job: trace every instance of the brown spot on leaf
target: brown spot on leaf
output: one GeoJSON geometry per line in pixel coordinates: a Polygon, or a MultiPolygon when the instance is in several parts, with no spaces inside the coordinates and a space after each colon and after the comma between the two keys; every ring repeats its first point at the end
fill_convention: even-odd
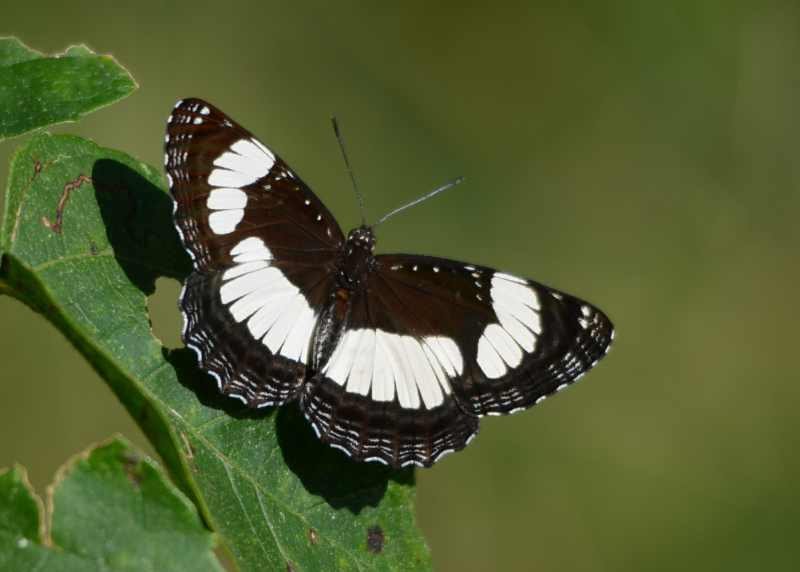
{"type": "Polygon", "coordinates": [[[287,561],[286,564],[286,572],[296,572],[296,569],[294,565],[291,561],[287,561]]]}
{"type": "MultiPolygon", "coordinates": [[[[62,229],[64,212],[71,193],[85,183],[92,183],[92,178],[82,174],[75,179],[65,184],[60,198],[56,208],[55,219],[53,222],[45,216],[42,217],[42,223],[48,228],[59,235],[62,229]]],[[[40,165],[37,160],[36,165],[40,165]]],[[[37,174],[35,169],[35,175],[37,174]]]]}
{"type": "Polygon", "coordinates": [[[141,458],[131,451],[127,451],[121,455],[121,459],[126,475],[133,485],[138,488],[139,484],[141,483],[142,477],[140,466],[141,458]]]}
{"type": "Polygon", "coordinates": [[[314,528],[309,528],[308,533],[309,542],[313,545],[314,545],[318,544],[319,540],[319,536],[317,532],[314,528]]]}
{"type": "Polygon", "coordinates": [[[385,540],[384,533],[381,527],[376,524],[368,529],[367,540],[367,549],[374,554],[378,554],[382,552],[385,540]]]}

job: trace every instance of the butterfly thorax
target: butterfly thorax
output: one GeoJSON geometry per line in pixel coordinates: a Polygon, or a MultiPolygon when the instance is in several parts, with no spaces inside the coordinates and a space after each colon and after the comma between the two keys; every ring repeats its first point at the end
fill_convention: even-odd
{"type": "Polygon", "coordinates": [[[345,288],[352,291],[358,290],[363,284],[366,277],[375,264],[374,251],[376,240],[373,230],[367,226],[361,226],[350,231],[347,237],[337,277],[337,281],[340,288],[345,288]]]}

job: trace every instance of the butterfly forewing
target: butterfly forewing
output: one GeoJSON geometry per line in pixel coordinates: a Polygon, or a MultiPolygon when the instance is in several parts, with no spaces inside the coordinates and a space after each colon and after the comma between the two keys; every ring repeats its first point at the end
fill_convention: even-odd
{"type": "Polygon", "coordinates": [[[175,221],[197,269],[215,268],[230,263],[230,248],[245,238],[256,235],[264,239],[271,250],[292,253],[320,252],[329,254],[340,250],[344,239],[339,226],[329,211],[285,162],[250,133],[210,104],[197,99],[185,99],[176,105],[168,121],[165,148],[165,165],[171,192],[175,201],[175,221]]]}
{"type": "Polygon", "coordinates": [[[175,222],[185,246],[193,261],[194,271],[184,285],[181,301],[185,322],[183,335],[186,344],[198,354],[202,366],[214,375],[223,391],[253,405],[279,404],[295,396],[304,378],[312,334],[332,281],[337,256],[343,245],[343,236],[333,216],[303,182],[274,152],[215,107],[199,99],[189,99],[178,102],[168,120],[165,148],[166,172],[175,207],[175,222]]]}

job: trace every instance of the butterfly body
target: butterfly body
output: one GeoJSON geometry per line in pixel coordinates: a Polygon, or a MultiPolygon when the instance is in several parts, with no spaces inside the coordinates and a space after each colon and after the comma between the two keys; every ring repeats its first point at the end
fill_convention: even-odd
{"type": "Polygon", "coordinates": [[[332,215],[289,166],[241,126],[208,103],[193,98],[179,102],[168,121],[165,163],[175,207],[175,223],[195,266],[181,293],[185,344],[196,352],[200,366],[216,378],[220,391],[254,407],[275,406],[296,400],[319,438],[358,460],[377,461],[396,467],[411,465],[429,466],[446,454],[463,448],[476,435],[480,416],[512,413],[529,407],[581,377],[607,352],[614,331],[606,315],[587,302],[534,282],[481,266],[433,257],[402,254],[376,254],[374,229],[363,224],[345,237],[332,215]]]}
{"type": "Polygon", "coordinates": [[[373,230],[367,226],[361,226],[349,232],[344,248],[344,254],[340,270],[338,274],[340,286],[354,292],[364,287],[368,273],[374,270],[376,263],[374,252],[376,241],[373,230]]]}

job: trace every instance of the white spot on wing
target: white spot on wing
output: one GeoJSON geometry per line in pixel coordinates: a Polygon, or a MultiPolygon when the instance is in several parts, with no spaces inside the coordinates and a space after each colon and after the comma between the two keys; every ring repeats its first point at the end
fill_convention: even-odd
{"type": "Polygon", "coordinates": [[[244,215],[244,211],[240,209],[233,210],[215,211],[210,214],[208,220],[210,228],[214,233],[219,235],[232,233],[238,224],[242,219],[244,215]]]}
{"type": "Polygon", "coordinates": [[[228,188],[219,188],[211,191],[206,202],[208,208],[214,210],[243,209],[247,203],[247,194],[238,189],[228,188]]]}
{"type": "Polygon", "coordinates": [[[477,362],[481,369],[488,378],[495,379],[503,376],[506,372],[506,367],[495,348],[490,343],[486,336],[481,336],[478,343],[478,351],[477,362]]]}
{"type": "Polygon", "coordinates": [[[238,243],[230,252],[236,262],[242,261],[238,257],[245,255],[257,256],[256,259],[270,260],[272,257],[270,252],[264,243],[262,239],[255,237],[250,237],[238,243]]]}
{"type": "Polygon", "coordinates": [[[268,330],[263,339],[263,343],[274,353],[279,353],[295,323],[308,306],[304,296],[298,292],[285,304],[282,306],[280,314],[270,329],[268,330]]]}
{"type": "Polygon", "coordinates": [[[230,280],[239,276],[244,275],[269,266],[268,262],[264,260],[254,260],[237,264],[237,265],[225,271],[223,275],[223,280],[230,280]]]}
{"type": "Polygon", "coordinates": [[[350,392],[366,396],[369,392],[370,383],[373,376],[373,370],[375,362],[376,340],[376,335],[374,330],[366,329],[362,335],[353,366],[348,377],[346,389],[350,392]]]}
{"type": "Polygon", "coordinates": [[[493,308],[500,324],[487,324],[478,344],[478,363],[486,376],[493,379],[505,375],[508,368],[514,369],[522,363],[523,357],[522,352],[531,353],[535,350],[537,337],[542,331],[539,300],[535,290],[522,279],[503,273],[494,273],[491,282],[491,296],[493,308]]]}
{"type": "Polygon", "coordinates": [[[208,178],[208,184],[213,187],[229,187],[240,188],[251,184],[259,178],[245,173],[218,168],[212,171],[208,178]]]}
{"type": "Polygon", "coordinates": [[[494,278],[517,283],[518,284],[526,285],[526,281],[523,279],[515,276],[499,272],[494,273],[494,278]]]}
{"type": "Polygon", "coordinates": [[[432,458],[432,462],[435,463],[439,461],[447,455],[452,453],[456,450],[451,448],[450,449],[446,449],[439,452],[436,456],[432,458]]]}
{"type": "Polygon", "coordinates": [[[348,377],[357,353],[361,334],[361,330],[351,330],[344,335],[341,340],[323,371],[332,379],[343,386],[348,377]]]}
{"type": "Polygon", "coordinates": [[[450,394],[450,385],[446,373],[445,373],[442,365],[428,344],[423,342],[422,347],[428,361],[433,370],[436,377],[442,389],[446,394],[450,394]]]}
{"type": "Polygon", "coordinates": [[[439,336],[426,337],[424,341],[434,349],[439,362],[446,368],[450,369],[452,375],[461,375],[463,372],[463,358],[459,349],[455,341],[448,337],[439,336]]]}
{"type": "Polygon", "coordinates": [[[242,187],[253,183],[267,174],[275,163],[275,156],[264,145],[253,139],[241,139],[230,146],[230,148],[215,159],[213,163],[216,168],[209,175],[208,182],[210,186],[221,187],[242,187]]]}
{"type": "Polygon", "coordinates": [[[504,277],[508,276],[497,272],[492,279],[492,299],[506,301],[509,303],[514,303],[523,304],[533,309],[538,311],[540,307],[538,298],[534,290],[520,279],[510,280],[504,277]]]}
{"type": "Polygon", "coordinates": [[[486,337],[497,353],[510,368],[515,368],[522,362],[522,352],[519,345],[516,344],[514,340],[502,326],[498,324],[489,324],[485,329],[483,336],[486,337]]]}
{"type": "Polygon", "coordinates": [[[354,329],[346,331],[328,362],[323,368],[324,373],[348,392],[371,396],[375,401],[392,401],[396,398],[401,407],[408,409],[416,409],[422,406],[431,409],[443,403],[445,395],[451,392],[448,375],[455,375],[463,370],[463,359],[454,341],[445,337],[429,337],[420,339],[373,329],[354,329]]]}
{"type": "Polygon", "coordinates": [[[236,300],[229,308],[230,313],[237,322],[243,322],[261,308],[268,304],[270,300],[269,292],[259,289],[250,292],[244,296],[236,300]]]}
{"type": "Polygon", "coordinates": [[[279,269],[271,268],[265,268],[243,274],[240,274],[234,267],[226,272],[227,276],[222,276],[226,282],[220,287],[220,294],[223,304],[228,304],[256,290],[272,281],[277,281],[282,278],[282,274],[279,269]]]}
{"type": "MultiPolygon", "coordinates": [[[[229,311],[236,322],[245,323],[248,330],[254,338],[262,341],[273,354],[279,354],[307,364],[310,344],[316,322],[316,315],[299,289],[290,282],[279,268],[271,266],[272,254],[260,238],[252,237],[239,242],[230,251],[235,265],[225,271],[220,292],[221,303],[229,306],[229,311]]],[[[217,213],[227,213],[239,211],[217,211],[217,213]]]]}
{"type": "Polygon", "coordinates": [[[438,381],[428,360],[418,340],[409,336],[403,336],[401,339],[413,373],[416,383],[418,389],[426,408],[430,409],[442,403],[443,397],[438,381]]]}

